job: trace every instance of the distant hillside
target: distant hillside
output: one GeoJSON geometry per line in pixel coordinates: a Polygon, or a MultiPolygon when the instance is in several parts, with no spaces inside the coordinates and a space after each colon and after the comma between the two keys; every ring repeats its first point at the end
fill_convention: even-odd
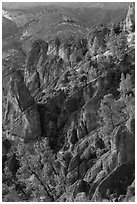
{"type": "Polygon", "coordinates": [[[50,37],[54,35],[64,35],[64,31],[66,33],[71,31],[74,35],[85,35],[86,32],[87,34],[87,29],[99,24],[116,23],[116,24],[125,18],[127,11],[126,9],[122,9],[114,10],[98,8],[62,8],[64,7],[58,8],[54,8],[50,6],[47,6],[38,16],[32,21],[27,24],[23,29],[23,33],[27,33],[26,38],[31,38],[32,42],[34,38],[41,38],[45,40],[50,37]]]}
{"type": "Polygon", "coordinates": [[[3,2],[2,4],[3,8],[12,9],[29,9],[33,7],[42,8],[47,6],[51,6],[68,7],[72,8],[85,7],[91,7],[106,8],[113,9],[128,8],[130,2],[27,2],[27,4],[24,2],[3,2]]]}
{"type": "MultiPolygon", "coordinates": [[[[44,40],[48,40],[52,37],[58,36],[62,38],[67,38],[71,35],[75,36],[85,36],[90,29],[95,26],[101,24],[108,24],[114,23],[116,24],[125,19],[127,11],[127,7],[129,3],[121,3],[87,2],[56,2],[44,2],[38,3],[34,2],[22,3],[17,2],[13,3],[5,2],[2,5],[5,14],[3,20],[3,39],[6,39],[7,37],[16,35],[18,39],[21,43],[24,50],[27,52],[30,50],[32,44],[35,40],[40,38],[44,40]]],[[[6,43],[7,46],[10,43],[6,43]]]]}
{"type": "Polygon", "coordinates": [[[7,36],[8,37],[12,35],[15,35],[18,31],[16,24],[10,20],[4,17],[2,19],[2,37],[4,40],[7,36]]]}

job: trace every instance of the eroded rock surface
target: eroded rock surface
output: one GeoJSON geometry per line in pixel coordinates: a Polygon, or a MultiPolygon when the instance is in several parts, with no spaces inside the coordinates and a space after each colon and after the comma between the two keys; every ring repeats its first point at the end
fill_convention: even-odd
{"type": "MultiPolygon", "coordinates": [[[[105,200],[116,201],[132,200],[134,197],[134,190],[135,186],[134,181],[135,145],[134,85],[134,60],[132,55],[134,55],[134,46],[130,46],[130,40],[126,49],[117,46],[114,54],[109,49],[110,45],[115,47],[115,41],[108,39],[107,35],[111,34],[120,41],[124,24],[129,33],[122,39],[122,43],[117,45],[124,44],[129,35],[134,33],[133,29],[134,21],[132,17],[134,10],[132,4],[128,12],[126,20],[120,25],[110,27],[101,25],[92,29],[90,33],[86,38],[73,40],[68,44],[63,41],[58,42],[53,40],[46,42],[40,39],[35,41],[32,45],[31,51],[26,58],[25,67],[24,71],[10,70],[9,77],[9,88],[5,106],[3,127],[4,131],[3,148],[3,168],[4,170],[8,154],[13,147],[20,142],[30,145],[36,141],[41,141],[41,138],[47,138],[50,151],[51,150],[54,156],[54,160],[50,164],[50,176],[54,172],[60,186],[52,186],[57,200],[65,202],[74,201],[94,201],[96,202],[105,200]],[[121,99],[123,105],[114,107],[106,101],[102,101],[107,94],[112,94],[112,100],[118,104],[121,99]],[[124,119],[117,123],[117,113],[124,115],[124,119]],[[118,54],[122,50],[125,54],[124,59],[119,59],[118,54]],[[132,77],[129,81],[125,79],[128,73],[132,77]],[[101,103],[103,112],[101,116],[101,103]],[[10,143],[11,138],[15,144],[10,143]],[[125,50],[130,48],[130,51],[125,50]],[[55,191],[54,187],[58,188],[55,191]]],[[[46,165],[40,167],[45,173],[46,165]]],[[[13,170],[15,166],[11,164],[10,168],[13,170]]],[[[16,155],[12,161],[15,163],[16,155]]]]}

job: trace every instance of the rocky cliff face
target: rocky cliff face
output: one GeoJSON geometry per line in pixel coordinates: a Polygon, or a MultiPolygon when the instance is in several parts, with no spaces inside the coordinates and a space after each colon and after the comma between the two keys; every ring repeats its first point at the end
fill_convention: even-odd
{"type": "MultiPolygon", "coordinates": [[[[57,43],[56,39],[49,42],[38,40],[33,43],[32,48],[26,59],[24,74],[22,74],[18,71],[13,72],[10,79],[9,91],[5,115],[5,124],[10,127],[10,139],[13,134],[12,128],[16,129],[17,134],[13,139],[22,138],[22,142],[31,146],[42,138],[47,138],[49,142],[49,146],[54,154],[53,171],[57,172],[60,178],[65,178],[64,190],[60,190],[56,196],[55,201],[94,201],[96,202],[105,200],[114,201],[128,200],[134,197],[134,195],[129,195],[130,188],[134,189],[135,137],[134,117],[134,59],[132,58],[134,53],[134,46],[130,51],[123,48],[124,57],[122,61],[117,55],[110,52],[108,44],[115,46],[114,41],[105,41],[113,29],[114,35],[121,38],[122,26],[118,32],[116,27],[112,28],[100,26],[91,31],[87,38],[74,41],[68,44],[64,42],[57,43]],[[109,97],[105,100],[105,96],[113,95],[110,102],[109,97]],[[119,117],[123,116],[124,113],[124,119],[119,121],[119,117]],[[131,80],[127,77],[127,73],[131,76],[131,80]],[[120,78],[122,73],[124,73],[124,77],[120,78]],[[15,121],[19,121],[21,125],[19,130],[19,123],[15,121]],[[122,99],[122,104],[118,101],[122,99]]],[[[131,28],[128,17],[126,20],[126,26],[131,28]]],[[[130,16],[132,6],[126,16],[130,16]]],[[[121,39],[124,43],[127,36],[121,39]]],[[[6,149],[3,155],[7,154],[6,149]]],[[[41,170],[45,171],[42,165],[41,170]]]]}
{"type": "Polygon", "coordinates": [[[26,86],[24,82],[24,80],[22,76],[19,72],[15,71],[16,72],[13,72],[10,78],[10,87],[8,95],[7,105],[7,109],[5,115],[6,118],[10,116],[8,115],[10,112],[11,110],[13,113],[13,115],[14,119],[11,118],[11,126],[15,123],[17,124],[13,127],[11,127],[11,129],[13,128],[17,128],[17,127],[21,121],[22,123],[23,129],[21,134],[20,137],[24,139],[24,142],[28,142],[31,140],[33,140],[41,136],[41,127],[39,115],[36,105],[33,98],[30,94],[30,92],[26,86]],[[12,106],[15,111],[15,112],[12,111],[12,108],[12,106]]]}
{"type": "Polygon", "coordinates": [[[125,21],[125,30],[129,31],[130,33],[131,31],[134,32],[135,30],[135,3],[133,2],[129,7],[127,15],[125,21]]]}

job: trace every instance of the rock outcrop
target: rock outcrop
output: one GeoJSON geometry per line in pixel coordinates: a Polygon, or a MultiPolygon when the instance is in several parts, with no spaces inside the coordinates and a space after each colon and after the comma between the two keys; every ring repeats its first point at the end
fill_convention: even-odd
{"type": "Polygon", "coordinates": [[[115,193],[117,198],[120,196],[118,195],[124,194],[126,193],[126,189],[129,184],[130,186],[134,179],[133,173],[134,175],[134,164],[129,164],[129,163],[127,164],[123,164],[117,167],[101,182],[97,188],[93,196],[92,201],[96,202],[100,202],[104,198],[108,199],[109,193],[111,194],[115,193]],[[124,179],[127,178],[129,179],[124,179]],[[107,194],[108,192],[108,196],[107,194]]]}
{"type": "Polygon", "coordinates": [[[26,142],[30,142],[28,141],[33,140],[41,136],[41,127],[39,114],[35,103],[33,98],[30,94],[30,92],[26,86],[24,82],[24,80],[20,73],[15,71],[12,75],[11,77],[10,84],[9,96],[9,100],[13,105],[13,106],[17,113],[18,112],[20,119],[22,122],[23,127],[22,134],[19,136],[25,139],[23,140],[26,142]]]}
{"type": "Polygon", "coordinates": [[[134,32],[135,30],[135,3],[134,2],[132,3],[131,4],[129,7],[127,15],[124,23],[125,25],[124,24],[124,29],[128,31],[129,32],[134,32]]]}
{"type": "MultiPolygon", "coordinates": [[[[46,41],[38,39],[33,43],[32,48],[26,59],[25,70],[21,72],[16,70],[10,73],[10,77],[7,103],[4,114],[4,123],[5,133],[3,141],[3,173],[4,171],[8,154],[12,148],[11,137],[17,145],[18,140],[26,145],[37,144],[44,138],[48,143],[45,149],[37,156],[40,163],[39,172],[45,173],[43,181],[48,183],[44,186],[49,186],[49,190],[51,194],[55,194],[55,200],[60,201],[83,201],[96,202],[105,200],[112,201],[122,201],[130,199],[132,200],[134,196],[135,142],[134,87],[134,61],[132,54],[134,55],[134,46],[126,46],[126,50],[122,47],[125,59],[119,59],[115,53],[110,53],[107,46],[107,38],[114,36],[121,43],[125,42],[129,34],[133,32],[134,21],[132,17],[134,10],[132,4],[128,12],[125,22],[125,29],[128,31],[122,39],[123,25],[111,26],[98,26],[92,29],[88,36],[79,39],[61,40],[57,39],[46,41]],[[131,75],[131,81],[124,81],[121,76],[121,73],[131,75]],[[104,98],[110,94],[115,102],[111,105],[112,100],[107,103],[104,98]],[[121,114],[124,119],[117,123],[117,113],[121,114]],[[129,90],[127,94],[122,94],[122,90],[129,90]],[[45,158],[48,153],[53,156],[50,158],[45,158]],[[121,99],[122,105],[118,105],[121,99]],[[44,152],[44,164],[43,162],[43,151],[44,152]],[[47,163],[49,162],[49,169],[47,163]]],[[[11,164],[9,168],[15,176],[19,167],[11,164]]],[[[15,154],[11,163],[18,163],[15,154]]],[[[111,46],[116,48],[112,38],[109,42],[111,46]]]]}

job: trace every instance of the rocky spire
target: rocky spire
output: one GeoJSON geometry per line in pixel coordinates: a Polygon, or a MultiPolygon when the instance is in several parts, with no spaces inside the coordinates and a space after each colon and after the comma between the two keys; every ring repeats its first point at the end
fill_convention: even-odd
{"type": "Polygon", "coordinates": [[[125,21],[124,30],[127,30],[129,32],[134,32],[135,28],[135,1],[134,3],[133,1],[129,7],[125,21]]]}
{"type": "Polygon", "coordinates": [[[10,80],[9,97],[9,101],[11,102],[18,113],[20,113],[19,116],[23,126],[23,130],[21,134],[21,138],[23,136],[25,142],[28,142],[41,136],[41,131],[40,118],[36,105],[32,96],[31,95],[29,90],[27,86],[25,85],[24,80],[20,73],[17,71],[15,72],[13,72],[13,73],[10,80]]]}

